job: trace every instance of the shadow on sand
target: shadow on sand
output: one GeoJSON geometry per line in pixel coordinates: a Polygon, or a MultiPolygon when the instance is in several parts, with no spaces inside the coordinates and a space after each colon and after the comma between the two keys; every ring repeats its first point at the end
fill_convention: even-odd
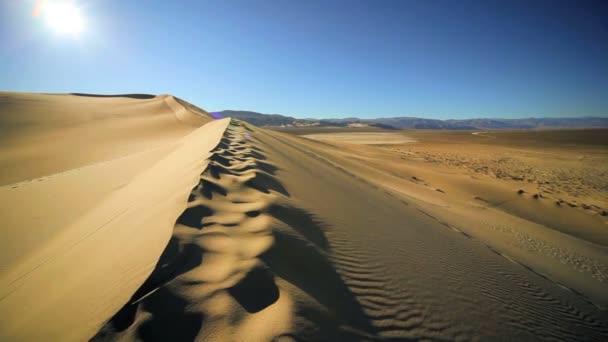
{"type": "Polygon", "coordinates": [[[156,95],[146,94],[121,94],[109,95],[97,94],[77,93],[70,93],[70,95],[77,96],[87,97],[108,98],[120,97],[136,99],[152,99],[156,97],[156,95]]]}
{"type": "MultiPolygon", "coordinates": [[[[264,266],[254,268],[236,285],[226,290],[247,313],[259,312],[277,301],[280,293],[275,281],[275,276],[291,284],[320,305],[298,305],[295,309],[296,319],[307,321],[313,329],[285,335],[298,340],[377,340],[377,333],[354,295],[346,285],[328,256],[330,248],[325,232],[329,227],[307,210],[292,205],[286,200],[263,209],[278,225],[273,227],[274,244],[259,257],[264,266]]],[[[132,326],[139,311],[146,311],[151,316],[136,328],[137,337],[144,341],[158,341],[162,340],[193,341],[204,327],[205,315],[192,309],[192,300],[166,286],[177,277],[201,265],[205,252],[199,245],[181,240],[174,235],[163,252],[153,272],[127,303],[98,333],[92,340],[114,340],[120,337],[120,333],[132,326]]],[[[254,177],[243,185],[267,194],[272,192],[286,199],[290,194],[275,176],[278,167],[262,160],[266,159],[261,148],[252,145],[252,151],[247,152],[247,158],[253,158],[257,167],[254,177]]],[[[225,137],[218,146],[220,152],[211,158],[216,164],[205,172],[211,177],[217,178],[227,173],[234,174],[250,168],[245,166],[240,170],[231,169],[234,157],[218,154],[224,151],[239,155],[239,145],[225,137]]],[[[206,225],[202,224],[203,219],[214,214],[211,209],[203,205],[197,205],[185,210],[176,223],[205,232],[206,225]]],[[[227,190],[207,177],[193,191],[188,201],[193,202],[198,195],[212,201],[214,196],[226,196],[227,190]]]]}

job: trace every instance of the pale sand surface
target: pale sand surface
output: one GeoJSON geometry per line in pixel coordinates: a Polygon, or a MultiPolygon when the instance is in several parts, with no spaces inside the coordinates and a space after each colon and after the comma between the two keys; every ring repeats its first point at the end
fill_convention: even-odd
{"type": "Polygon", "coordinates": [[[387,146],[383,148],[341,145],[338,151],[333,145],[322,148],[334,160],[339,160],[349,172],[357,172],[367,180],[408,199],[418,201],[418,205],[440,221],[480,239],[507,256],[516,257],[526,266],[534,266],[536,271],[583,294],[596,305],[606,307],[608,303],[605,288],[608,281],[608,217],[602,215],[608,207],[607,195],[608,173],[608,143],[602,137],[605,132],[595,131],[491,132],[495,136],[480,142],[481,137],[465,132],[411,131],[405,133],[419,140],[418,144],[398,146],[387,146]]]}
{"type": "MultiPolygon", "coordinates": [[[[166,142],[162,146],[27,182],[4,186],[0,190],[2,252],[0,256],[0,334],[3,340],[81,340],[92,336],[99,326],[121,307],[148,276],[169,239],[173,223],[185,206],[188,193],[197,181],[198,175],[206,166],[209,153],[219,142],[228,120],[220,120],[204,126],[181,129],[182,136],[166,142]]],[[[132,139],[142,141],[147,138],[137,135],[150,133],[134,131],[132,139]]],[[[64,140],[65,154],[69,154],[71,144],[64,140]]],[[[109,150],[103,150],[101,159],[107,159],[109,150]]],[[[175,116],[174,112],[167,107],[166,116],[175,116]]],[[[145,113],[120,113],[145,117],[145,113]]],[[[92,147],[91,154],[100,151],[92,147]]],[[[88,156],[88,160],[96,160],[95,156],[88,156]]],[[[199,114],[190,113],[195,119],[199,114]]]]}
{"type": "MultiPolygon", "coordinates": [[[[608,336],[607,257],[606,220],[599,210],[555,204],[548,196],[533,198],[540,188],[541,173],[531,182],[496,176],[518,167],[487,166],[495,176],[475,168],[508,149],[529,151],[530,146],[504,143],[511,138],[489,138],[470,133],[446,137],[437,133],[391,132],[415,139],[419,143],[376,146],[326,140],[317,141],[259,128],[233,119],[211,122],[159,143],[126,155],[114,155],[98,146],[90,146],[103,156],[90,163],[79,160],[65,161],[71,168],[55,165],[61,172],[32,182],[11,183],[0,190],[7,230],[3,220],[0,289],[0,340],[84,340],[109,341],[208,340],[212,341],[369,340],[606,340],[608,336]],[[457,166],[441,153],[451,153],[467,161],[457,166]],[[483,145],[469,139],[492,139],[496,145],[483,145]],[[38,230],[45,236],[31,238],[38,230]]],[[[604,204],[593,188],[580,183],[588,191],[580,203],[604,204]]],[[[198,109],[177,100],[167,107],[182,114],[198,109]]],[[[585,156],[602,157],[605,146],[585,146],[585,156]]],[[[578,153],[583,150],[552,144],[554,149],[578,153]]],[[[25,158],[14,165],[36,165],[25,158]]],[[[549,152],[549,147],[537,145],[537,151],[549,152]]],[[[576,173],[558,180],[577,179],[576,173]]],[[[564,203],[572,201],[565,190],[564,203]]],[[[530,168],[538,171],[543,162],[530,168]]]]}
{"type": "Polygon", "coordinates": [[[402,134],[396,133],[374,132],[349,132],[347,133],[319,133],[303,135],[304,137],[315,140],[323,140],[341,142],[356,144],[374,145],[379,144],[401,144],[414,143],[417,141],[402,134]]]}
{"type": "Polygon", "coordinates": [[[126,97],[100,97],[65,95],[52,95],[0,92],[0,107],[2,111],[0,118],[0,134],[2,141],[0,148],[0,186],[56,173],[154,148],[170,144],[209,121],[210,117],[188,115],[172,96],[162,95],[149,99],[138,99],[126,97]]]}

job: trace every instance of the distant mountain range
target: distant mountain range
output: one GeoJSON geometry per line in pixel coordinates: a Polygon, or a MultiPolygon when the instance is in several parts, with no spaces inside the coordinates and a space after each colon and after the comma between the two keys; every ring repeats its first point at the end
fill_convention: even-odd
{"type": "Polygon", "coordinates": [[[234,117],[258,126],[294,126],[298,127],[315,126],[347,126],[360,125],[373,126],[388,129],[437,129],[460,130],[487,129],[531,129],[554,128],[608,128],[608,118],[591,117],[571,118],[536,118],[514,119],[490,119],[486,118],[457,120],[442,120],[411,117],[402,117],[367,119],[361,119],[353,117],[340,119],[302,119],[276,114],[265,114],[249,111],[226,110],[219,112],[220,115],[234,117]]]}

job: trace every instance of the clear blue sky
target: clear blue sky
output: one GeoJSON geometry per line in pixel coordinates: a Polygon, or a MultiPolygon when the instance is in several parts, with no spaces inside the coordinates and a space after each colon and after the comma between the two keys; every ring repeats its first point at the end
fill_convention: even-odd
{"type": "Polygon", "coordinates": [[[75,0],[85,18],[85,29],[77,36],[63,35],[52,32],[41,18],[32,16],[33,0],[0,0],[0,90],[36,92],[146,93],[172,93],[208,110],[239,109],[304,117],[362,117],[415,116],[433,118],[579,116],[608,116],[608,1],[504,1],[500,0],[460,1],[400,1],[378,0],[361,1],[247,0],[148,1],[75,0]]]}

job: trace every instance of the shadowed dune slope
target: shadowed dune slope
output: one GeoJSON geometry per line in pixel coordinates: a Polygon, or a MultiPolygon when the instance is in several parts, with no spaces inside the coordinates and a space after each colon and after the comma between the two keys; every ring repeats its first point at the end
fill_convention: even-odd
{"type": "MultiPolygon", "coordinates": [[[[328,242],[327,256],[361,307],[372,328],[366,330],[383,339],[460,339],[465,340],[498,338],[525,339],[602,340],[608,336],[607,315],[583,298],[496,253],[478,240],[469,238],[424,213],[414,199],[408,202],[366,179],[365,173],[356,174],[323,156],[316,143],[280,133],[257,129],[252,134],[266,152],[267,159],[279,167],[279,179],[291,195],[292,205],[314,214],[315,220],[322,223],[323,232],[328,242]]],[[[342,294],[318,274],[315,286],[323,288],[324,293],[342,294]]],[[[301,264],[298,254],[285,251],[283,263],[301,264]]],[[[298,267],[287,268],[288,274],[297,275],[298,267]]],[[[298,229],[317,230],[312,223],[298,229]]],[[[320,268],[308,264],[312,275],[320,268]]],[[[315,240],[300,234],[307,241],[315,240]]]]}
{"type": "Polygon", "coordinates": [[[156,97],[155,95],[147,94],[116,94],[112,95],[104,94],[98,94],[78,93],[70,93],[70,95],[80,96],[85,97],[92,97],[105,98],[120,97],[138,99],[151,99],[156,97]]]}

